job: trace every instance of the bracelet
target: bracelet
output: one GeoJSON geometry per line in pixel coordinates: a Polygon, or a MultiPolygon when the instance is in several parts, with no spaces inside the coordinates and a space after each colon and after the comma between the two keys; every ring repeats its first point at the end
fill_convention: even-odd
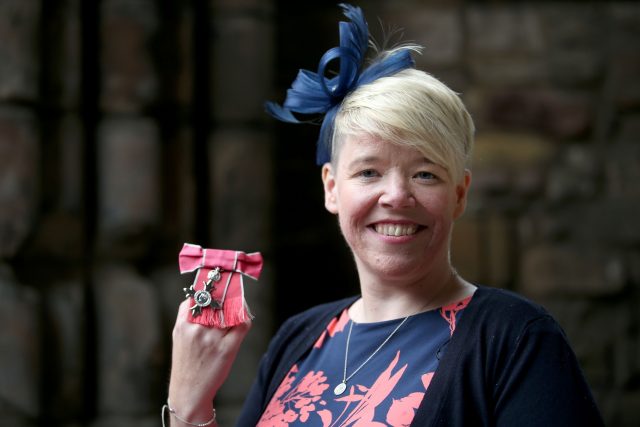
{"type": "Polygon", "coordinates": [[[183,418],[178,415],[175,410],[170,405],[169,399],[167,399],[167,403],[163,406],[161,411],[162,427],[166,427],[165,422],[165,411],[168,411],[170,415],[172,415],[179,421],[190,426],[203,427],[211,425],[216,419],[216,412],[215,408],[212,408],[213,413],[211,419],[205,422],[201,423],[194,423],[190,422],[183,418]]]}

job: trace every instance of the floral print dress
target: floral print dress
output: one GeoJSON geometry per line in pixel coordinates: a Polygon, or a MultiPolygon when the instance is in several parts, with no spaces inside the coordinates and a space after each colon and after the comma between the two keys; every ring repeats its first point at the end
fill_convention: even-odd
{"type": "MultiPolygon", "coordinates": [[[[439,361],[455,329],[456,322],[472,298],[468,297],[453,304],[411,316],[383,347],[348,381],[346,392],[336,396],[333,391],[343,378],[345,350],[350,320],[347,309],[329,323],[306,357],[294,364],[275,393],[257,425],[259,427],[291,427],[295,426],[318,427],[409,426],[437,368],[439,361]]],[[[350,340],[347,367],[347,376],[351,375],[378,347],[400,323],[402,319],[370,323],[354,323],[350,340]]]]}

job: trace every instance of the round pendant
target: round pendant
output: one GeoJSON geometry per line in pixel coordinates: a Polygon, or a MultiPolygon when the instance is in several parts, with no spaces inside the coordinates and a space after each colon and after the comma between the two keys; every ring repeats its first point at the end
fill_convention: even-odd
{"type": "Polygon", "coordinates": [[[337,395],[341,395],[346,390],[347,386],[345,382],[341,382],[341,383],[337,385],[334,389],[334,394],[337,395]]]}
{"type": "Polygon", "coordinates": [[[197,305],[201,307],[205,307],[210,305],[212,300],[211,294],[208,292],[203,290],[199,290],[195,293],[194,298],[194,300],[197,305]]]}

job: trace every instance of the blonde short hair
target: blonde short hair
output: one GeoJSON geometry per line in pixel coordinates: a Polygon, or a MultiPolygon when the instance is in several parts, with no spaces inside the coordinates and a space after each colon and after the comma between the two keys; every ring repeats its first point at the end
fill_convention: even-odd
{"type": "Polygon", "coordinates": [[[457,180],[461,179],[469,164],[473,143],[474,125],[470,115],[458,95],[443,83],[429,74],[415,69],[406,69],[393,75],[380,78],[370,83],[361,86],[345,97],[335,117],[331,157],[332,164],[337,161],[341,144],[345,137],[365,133],[396,144],[415,147],[430,160],[446,168],[451,178],[457,180]]]}

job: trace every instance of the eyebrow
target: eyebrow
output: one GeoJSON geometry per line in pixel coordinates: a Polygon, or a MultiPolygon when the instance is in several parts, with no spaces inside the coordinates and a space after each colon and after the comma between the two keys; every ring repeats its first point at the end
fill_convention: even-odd
{"type": "MultiPolygon", "coordinates": [[[[348,164],[348,168],[352,168],[355,166],[362,164],[370,164],[380,160],[379,156],[373,155],[362,155],[364,156],[358,157],[353,160],[348,164]]],[[[419,162],[415,162],[419,164],[430,165],[435,165],[436,163],[423,156],[419,162]]]]}
{"type": "Polygon", "coordinates": [[[379,157],[378,157],[374,155],[367,155],[359,157],[358,157],[351,161],[348,165],[349,167],[353,167],[355,165],[362,164],[366,164],[375,162],[379,160],[379,157]]]}

